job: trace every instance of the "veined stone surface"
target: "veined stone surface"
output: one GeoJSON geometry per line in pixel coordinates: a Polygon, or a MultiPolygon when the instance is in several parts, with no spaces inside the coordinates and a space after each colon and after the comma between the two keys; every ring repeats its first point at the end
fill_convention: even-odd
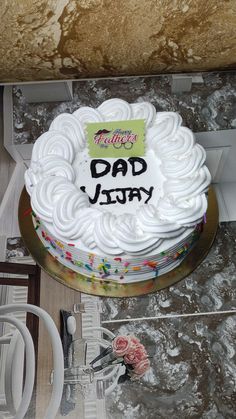
{"type": "Polygon", "coordinates": [[[3,0],[0,6],[1,29],[0,34],[0,81],[8,82],[90,77],[165,73],[197,71],[235,67],[236,45],[236,4],[234,0],[225,1],[219,0],[145,0],[122,0],[118,1],[108,0],[59,0],[35,0],[31,1],[3,0]]]}
{"type": "Polygon", "coordinates": [[[211,315],[203,318],[171,319],[152,321],[143,321],[138,323],[110,324],[109,328],[116,334],[133,334],[139,338],[146,348],[151,358],[151,368],[142,379],[132,382],[128,381],[117,386],[110,397],[106,398],[107,419],[166,419],[172,417],[176,419],[235,419],[236,403],[235,393],[236,375],[235,339],[236,335],[236,315],[228,316],[215,316],[211,315]]]}
{"type": "Polygon", "coordinates": [[[178,283],[168,288],[152,294],[138,297],[126,298],[102,298],[103,312],[102,321],[110,321],[120,319],[147,317],[178,314],[186,314],[210,312],[230,310],[236,310],[236,222],[223,223],[219,226],[215,241],[210,251],[207,256],[197,269],[186,278],[178,283]]]}
{"type": "MultiPolygon", "coordinates": [[[[225,315],[218,312],[236,310],[236,246],[236,222],[222,224],[219,228],[215,242],[207,257],[191,275],[173,286],[156,293],[135,298],[100,298],[102,309],[101,320],[105,322],[103,325],[115,333],[131,333],[136,335],[146,347],[151,357],[151,370],[139,381],[133,383],[127,382],[118,386],[110,396],[106,398],[106,419],[165,419],[171,417],[175,419],[235,419],[236,403],[236,372],[235,345],[236,315],[225,315]],[[146,317],[167,316],[171,317],[167,319],[147,320],[146,317]],[[174,318],[170,316],[184,314],[190,316],[174,318]],[[138,317],[145,318],[138,322],[131,320],[138,317]],[[193,313],[207,313],[200,316],[191,316],[193,313]],[[215,311],[219,314],[209,314],[215,311]],[[120,323],[113,322],[120,319],[120,323]]],[[[170,94],[170,76],[152,77],[137,77],[107,80],[73,82],[74,96],[72,102],[55,103],[27,104],[17,86],[14,92],[14,141],[19,144],[34,142],[39,135],[47,130],[52,120],[63,111],[71,113],[81,105],[97,106],[103,101],[112,97],[118,96],[130,102],[147,100],[154,104],[157,110],[178,111],[183,117],[185,124],[194,131],[218,130],[235,128],[236,73],[203,73],[204,84],[193,86],[193,91],[179,95],[170,94]]]]}
{"type": "Polygon", "coordinates": [[[236,127],[236,72],[225,72],[217,73],[203,73],[203,83],[192,86],[191,92],[184,92],[180,95],[171,93],[171,76],[131,77],[81,81],[73,82],[73,88],[74,96],[72,101],[56,103],[27,103],[19,88],[15,87],[13,96],[14,108],[14,142],[19,144],[32,143],[44,132],[48,130],[51,122],[59,114],[65,112],[71,113],[82,106],[88,106],[97,107],[105,100],[116,97],[126,100],[130,103],[146,101],[152,103],[158,111],[174,111],[179,113],[182,117],[185,125],[195,132],[228,129],[236,127]]]}

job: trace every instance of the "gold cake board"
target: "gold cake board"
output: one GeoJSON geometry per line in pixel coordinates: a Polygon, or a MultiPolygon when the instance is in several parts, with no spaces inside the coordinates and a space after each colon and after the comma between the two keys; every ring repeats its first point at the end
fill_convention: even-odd
{"type": "Polygon", "coordinates": [[[40,267],[56,280],[71,288],[85,293],[99,296],[114,297],[126,297],[137,296],[154,292],[170,286],[176,283],[187,276],[197,268],[197,267],[206,256],[212,245],[217,231],[218,223],[218,207],[215,193],[212,186],[209,191],[207,216],[206,214],[207,221],[199,240],[191,252],[182,262],[178,267],[167,273],[151,279],[134,283],[126,284],[118,283],[114,281],[105,281],[80,274],[67,267],[63,266],[58,260],[48,253],[38,236],[34,228],[31,213],[30,202],[30,198],[24,187],[19,202],[19,223],[21,234],[24,240],[25,244],[32,256],[40,267]]]}

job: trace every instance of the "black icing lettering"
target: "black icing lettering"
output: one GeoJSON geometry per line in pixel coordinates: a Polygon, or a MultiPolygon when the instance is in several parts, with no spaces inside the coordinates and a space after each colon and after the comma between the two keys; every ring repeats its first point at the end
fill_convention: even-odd
{"type": "Polygon", "coordinates": [[[141,198],[141,193],[139,189],[140,188],[131,188],[130,193],[129,191],[128,197],[129,201],[133,201],[134,198],[138,198],[138,201],[140,201],[142,197],[141,198]]]}
{"type": "Polygon", "coordinates": [[[149,203],[147,202],[151,199],[154,188],[155,187],[150,187],[149,190],[145,189],[144,187],[140,187],[140,191],[142,191],[148,195],[148,197],[144,203],[149,203]]]}
{"type": "Polygon", "coordinates": [[[111,167],[111,166],[109,162],[103,159],[93,159],[90,164],[90,169],[92,177],[93,178],[98,178],[106,175],[110,171],[111,167]],[[98,169],[97,165],[104,165],[105,167],[102,171],[98,171],[98,169]]]}
{"type": "MultiPolygon", "coordinates": [[[[90,204],[96,204],[102,194],[106,196],[106,201],[100,202],[99,201],[99,205],[109,205],[118,203],[124,205],[127,201],[133,201],[136,197],[140,203],[142,197],[142,192],[148,196],[144,202],[144,204],[148,203],[151,198],[153,193],[154,187],[150,187],[148,190],[143,187],[135,188],[136,187],[131,188],[131,187],[111,189],[107,190],[101,190],[101,184],[97,184],[95,190],[94,197],[92,198],[88,196],[90,204]],[[117,193],[113,198],[111,193],[117,193]]],[[[86,186],[81,186],[80,188],[82,192],[86,193],[86,186]]]]}
{"type": "Polygon", "coordinates": [[[147,170],[147,165],[146,161],[142,158],[138,157],[129,157],[128,160],[132,167],[132,175],[135,176],[139,175],[143,173],[147,170]],[[139,163],[141,166],[138,171],[138,169],[136,163],[139,163]]]}
{"type": "Polygon", "coordinates": [[[130,190],[132,189],[130,188],[122,188],[118,189],[117,187],[116,192],[120,192],[122,195],[120,198],[119,195],[116,195],[116,198],[117,202],[121,204],[125,204],[127,199],[126,197],[126,193],[127,189],[130,190]]]}
{"type": "Polygon", "coordinates": [[[112,170],[112,176],[115,177],[116,177],[119,172],[121,172],[123,177],[124,176],[125,176],[127,172],[128,168],[127,163],[124,159],[118,159],[114,162],[112,170]]]}
{"type": "Polygon", "coordinates": [[[108,190],[103,190],[101,193],[105,195],[106,195],[107,199],[107,201],[105,202],[101,202],[98,204],[102,205],[105,205],[116,204],[116,200],[112,200],[110,194],[115,191],[115,189],[112,189],[108,190]]]}
{"type": "MultiPolygon", "coordinates": [[[[97,184],[96,186],[95,193],[93,198],[90,198],[88,195],[89,201],[90,203],[95,205],[98,200],[100,194],[101,188],[101,184],[97,184]]],[[[82,192],[86,193],[86,189],[85,186],[83,186],[79,188],[83,191],[82,192]]]]}

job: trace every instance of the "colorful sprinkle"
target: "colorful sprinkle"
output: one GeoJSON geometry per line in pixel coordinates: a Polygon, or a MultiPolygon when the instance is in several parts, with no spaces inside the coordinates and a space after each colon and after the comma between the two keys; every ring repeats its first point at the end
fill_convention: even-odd
{"type": "Polygon", "coordinates": [[[115,261],[117,261],[121,262],[123,260],[119,257],[114,258],[115,261]]]}
{"type": "Polygon", "coordinates": [[[105,274],[109,274],[109,270],[108,272],[105,266],[106,265],[103,265],[102,268],[105,274]]]}
{"type": "Polygon", "coordinates": [[[36,225],[35,228],[35,232],[39,227],[39,225],[36,225]]]}
{"type": "Polygon", "coordinates": [[[152,261],[148,261],[147,266],[152,267],[150,268],[155,268],[157,266],[157,262],[152,261]]]}
{"type": "Polygon", "coordinates": [[[92,269],[90,265],[86,264],[85,263],[85,268],[90,271],[92,271],[92,269]]]}
{"type": "Polygon", "coordinates": [[[25,216],[29,215],[32,211],[31,207],[30,209],[29,207],[28,209],[24,211],[23,216],[25,216]]]}
{"type": "Polygon", "coordinates": [[[138,266],[135,266],[131,268],[133,269],[131,270],[136,271],[138,271],[142,268],[138,266]]]}
{"type": "Polygon", "coordinates": [[[125,262],[124,265],[124,267],[128,267],[130,264],[130,262],[125,262]]]}
{"type": "Polygon", "coordinates": [[[66,255],[69,257],[72,257],[72,254],[70,252],[66,251],[66,255]]]}
{"type": "Polygon", "coordinates": [[[75,261],[75,265],[77,265],[79,267],[83,267],[83,263],[79,261],[75,261]]]}
{"type": "Polygon", "coordinates": [[[111,265],[109,263],[105,263],[105,267],[109,269],[111,268],[111,265]]]}
{"type": "Polygon", "coordinates": [[[56,240],[56,244],[62,249],[64,248],[64,246],[60,241],[56,240]]]}
{"type": "Polygon", "coordinates": [[[75,246],[75,244],[69,243],[68,242],[68,246],[72,246],[71,247],[75,246]]]}

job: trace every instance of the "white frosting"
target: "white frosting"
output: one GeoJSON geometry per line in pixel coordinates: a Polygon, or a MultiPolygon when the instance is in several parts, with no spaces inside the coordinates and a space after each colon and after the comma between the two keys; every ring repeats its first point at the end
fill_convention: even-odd
{"type": "Polygon", "coordinates": [[[49,132],[53,130],[59,131],[63,133],[64,135],[70,139],[73,145],[74,149],[75,152],[82,151],[86,142],[85,135],[82,124],[80,122],[74,115],[71,115],[66,113],[62,113],[53,120],[49,129],[49,132]]]}
{"type": "Polygon", "coordinates": [[[73,183],[71,183],[68,179],[58,176],[49,176],[49,177],[41,179],[33,189],[31,197],[31,204],[33,209],[38,216],[43,220],[48,222],[52,222],[52,217],[54,208],[59,199],[60,201],[66,192],[70,191],[75,193],[77,190],[73,183]]]}
{"type": "Polygon", "coordinates": [[[31,167],[27,171],[25,175],[27,191],[30,194],[36,184],[43,178],[50,176],[61,176],[67,178],[72,184],[75,180],[75,172],[73,168],[69,162],[62,157],[52,154],[43,157],[39,160],[35,162],[33,160],[31,163],[31,167]]]}
{"type": "Polygon", "coordinates": [[[152,125],[154,121],[156,116],[156,112],[155,107],[151,104],[147,102],[142,102],[144,103],[134,103],[130,105],[132,110],[132,118],[135,119],[144,119],[146,124],[146,127],[148,127],[152,125]]]}
{"type": "MultiPolygon", "coordinates": [[[[156,185],[149,203],[157,204],[163,190],[163,184],[166,179],[163,175],[160,166],[161,166],[161,162],[155,155],[152,150],[148,149],[145,156],[145,160],[147,164],[147,170],[139,176],[132,176],[132,168],[129,162],[127,162],[127,176],[123,176],[119,173],[115,179],[111,174],[112,170],[104,177],[98,178],[96,183],[96,181],[91,180],[90,163],[93,159],[90,158],[86,149],[84,153],[78,153],[76,158],[73,163],[73,167],[76,174],[75,184],[79,189],[82,185],[86,187],[86,192],[89,197],[93,197],[95,193],[97,183],[102,183],[102,188],[108,190],[116,188],[125,188],[132,185],[133,188],[144,187],[147,191],[150,187],[150,179],[152,179],[152,184],[156,185]]],[[[122,215],[124,212],[134,214],[140,205],[139,201],[135,199],[131,202],[127,199],[126,205],[115,205],[101,206],[98,200],[93,206],[93,208],[102,209],[111,212],[116,215],[122,215]]],[[[106,158],[106,162],[110,162],[111,168],[117,159],[113,158],[106,158]]],[[[147,194],[142,192],[142,203],[148,198],[147,194]]],[[[121,193],[113,192],[111,195],[112,199],[117,195],[121,196],[121,193]]],[[[101,170],[104,169],[102,165],[101,170]]],[[[100,170],[98,166],[98,171],[100,170]]]]}
{"type": "Polygon", "coordinates": [[[116,121],[127,120],[132,119],[132,111],[131,107],[128,103],[123,100],[119,99],[111,99],[104,102],[98,107],[98,111],[103,115],[105,121],[116,121]]]}
{"type": "Polygon", "coordinates": [[[47,156],[51,154],[62,157],[70,163],[72,163],[75,155],[75,151],[73,145],[73,143],[71,139],[62,134],[58,131],[51,130],[41,135],[37,140],[33,148],[31,162],[40,162],[40,159],[47,156]]]}
{"type": "Polygon", "coordinates": [[[53,223],[56,234],[61,235],[69,241],[70,240],[78,239],[80,236],[80,231],[77,226],[79,221],[77,221],[81,214],[81,210],[87,208],[89,203],[87,195],[77,190],[72,190],[65,193],[57,202],[54,208],[53,213],[53,223]]]}
{"type": "MultiPolygon", "coordinates": [[[[187,128],[181,126],[182,118],[174,112],[157,112],[151,103],[140,103],[130,104],[120,99],[111,99],[104,102],[96,109],[84,106],[72,114],[61,114],[52,122],[49,131],[39,137],[34,146],[31,165],[25,175],[26,188],[31,197],[32,208],[39,217],[46,222],[53,234],[63,240],[73,242],[75,246],[81,243],[88,252],[92,250],[101,254],[116,255],[127,254],[138,256],[162,247],[162,243],[179,236],[202,220],[207,208],[206,192],[211,180],[210,173],[204,164],[206,155],[204,149],[195,142],[193,133],[187,128]],[[111,206],[105,208],[90,206],[87,195],[80,190],[80,176],[77,168],[79,163],[89,158],[86,146],[86,123],[91,122],[128,120],[129,119],[144,119],[146,128],[146,156],[153,156],[151,167],[155,173],[155,163],[160,169],[161,186],[158,194],[147,204],[140,203],[127,211],[128,206],[121,207],[122,213],[116,213],[111,206]]],[[[145,178],[150,180],[150,172],[145,178]]],[[[123,183],[131,179],[131,174],[123,183]]],[[[93,183],[90,178],[91,188],[93,183]]]]}
{"type": "Polygon", "coordinates": [[[79,121],[85,131],[86,125],[86,123],[91,122],[95,123],[97,122],[101,122],[105,119],[103,117],[97,110],[90,107],[82,107],[75,111],[73,114],[79,121]]]}
{"type": "Polygon", "coordinates": [[[144,205],[138,210],[137,214],[138,224],[142,231],[151,233],[152,235],[156,235],[160,238],[170,239],[171,237],[175,237],[180,235],[184,231],[184,227],[177,223],[172,221],[167,222],[161,219],[157,210],[153,205],[144,205]]]}

